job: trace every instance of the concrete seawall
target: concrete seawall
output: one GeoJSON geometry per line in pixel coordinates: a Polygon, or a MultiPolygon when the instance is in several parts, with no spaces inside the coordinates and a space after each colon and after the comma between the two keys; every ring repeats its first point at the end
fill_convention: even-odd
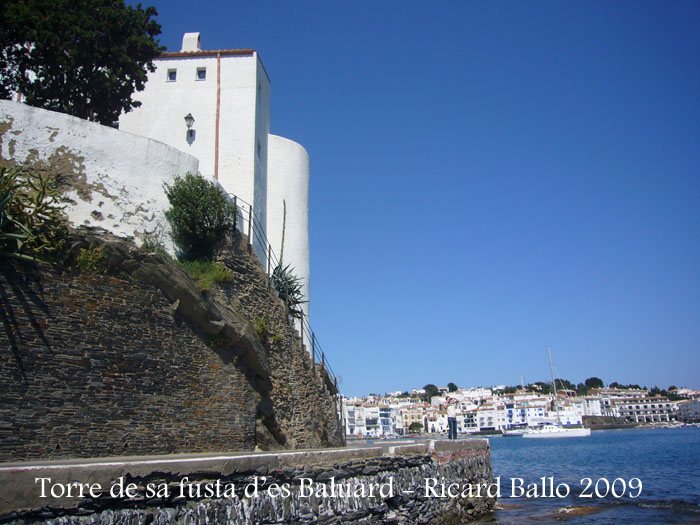
{"type": "Polygon", "coordinates": [[[0,522],[69,524],[88,523],[338,523],[463,523],[483,515],[493,508],[495,500],[486,494],[483,487],[493,482],[488,441],[483,438],[453,441],[430,441],[419,444],[381,448],[333,449],[276,453],[168,456],[78,460],[44,463],[30,462],[0,465],[0,522]],[[452,485],[452,496],[445,496],[446,485],[452,485]]]}

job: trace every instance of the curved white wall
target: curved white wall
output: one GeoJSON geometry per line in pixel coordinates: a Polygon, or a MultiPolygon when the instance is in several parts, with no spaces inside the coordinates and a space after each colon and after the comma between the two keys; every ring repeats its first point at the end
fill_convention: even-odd
{"type": "Polygon", "coordinates": [[[64,171],[77,182],[74,188],[66,193],[67,203],[66,213],[73,224],[102,227],[122,237],[133,236],[139,244],[143,234],[160,234],[167,251],[174,253],[164,212],[169,206],[163,187],[163,183],[171,183],[175,176],[198,172],[198,159],[160,142],[74,117],[9,101],[0,101],[0,157],[22,164],[31,164],[41,167],[53,166],[64,171]]]}
{"type": "MultiPolygon", "coordinates": [[[[268,139],[267,210],[267,235],[275,254],[279,257],[282,234],[283,214],[283,201],[286,201],[286,223],[283,262],[292,266],[296,276],[302,279],[304,296],[308,302],[310,297],[309,280],[310,275],[309,256],[309,236],[308,221],[309,199],[309,157],[305,149],[297,143],[279,136],[269,135],[268,139]]],[[[308,303],[304,306],[305,314],[309,313],[308,303]]]]}

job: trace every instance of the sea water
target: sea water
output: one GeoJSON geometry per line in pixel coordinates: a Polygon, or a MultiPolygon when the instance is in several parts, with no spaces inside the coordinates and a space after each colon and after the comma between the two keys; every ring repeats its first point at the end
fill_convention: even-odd
{"type": "Polygon", "coordinates": [[[554,523],[686,524],[693,523],[700,524],[700,427],[684,427],[672,429],[635,428],[631,429],[595,431],[587,438],[525,439],[518,437],[490,437],[492,466],[495,476],[500,476],[503,489],[497,511],[480,523],[515,524],[539,521],[554,523]],[[520,490],[511,491],[513,484],[525,488],[529,486],[538,488],[537,497],[510,497],[521,494],[520,490]],[[571,489],[565,497],[552,496],[546,489],[559,485],[571,489]]]}

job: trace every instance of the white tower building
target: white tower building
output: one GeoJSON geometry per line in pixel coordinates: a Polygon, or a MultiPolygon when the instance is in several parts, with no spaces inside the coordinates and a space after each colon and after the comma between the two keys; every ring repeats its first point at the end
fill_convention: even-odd
{"type": "MultiPolygon", "coordinates": [[[[264,267],[267,262],[267,240],[279,258],[283,217],[283,202],[287,202],[284,262],[294,268],[295,275],[302,279],[305,298],[309,299],[309,247],[308,224],[309,161],[306,151],[298,143],[270,134],[270,80],[258,54],[253,49],[233,50],[201,50],[200,33],[185,33],[180,51],[164,53],[154,61],[156,69],[149,76],[144,90],[133,95],[142,105],[120,117],[119,129],[160,141],[198,157],[201,175],[217,180],[224,190],[253,205],[255,220],[251,242],[264,267]],[[185,122],[190,115],[194,119],[190,127],[185,122]]],[[[308,315],[308,302],[304,309],[308,315]]]]}
{"type": "MultiPolygon", "coordinates": [[[[280,257],[283,224],[285,225],[283,261],[284,266],[290,265],[294,274],[302,279],[302,292],[307,301],[310,296],[309,281],[310,272],[309,263],[309,229],[308,220],[309,198],[309,157],[305,149],[296,142],[274,135],[268,135],[268,187],[267,210],[267,236],[276,254],[280,257]]],[[[308,302],[301,307],[308,316],[308,302]]]]}

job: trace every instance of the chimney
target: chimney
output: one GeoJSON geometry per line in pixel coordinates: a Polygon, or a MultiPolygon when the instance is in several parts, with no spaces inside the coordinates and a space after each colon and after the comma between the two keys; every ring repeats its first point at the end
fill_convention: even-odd
{"type": "Polygon", "coordinates": [[[185,33],[183,37],[182,44],[181,52],[195,52],[201,50],[200,32],[194,32],[192,33],[185,33]]]}

